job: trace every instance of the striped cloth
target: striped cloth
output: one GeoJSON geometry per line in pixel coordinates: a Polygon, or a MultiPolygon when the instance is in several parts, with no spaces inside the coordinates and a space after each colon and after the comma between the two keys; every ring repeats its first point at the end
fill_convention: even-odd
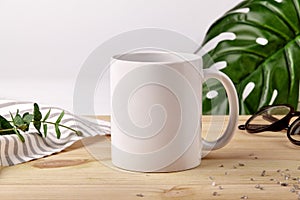
{"type": "MultiPolygon", "coordinates": [[[[77,116],[69,112],[65,111],[65,115],[60,123],[82,132],[83,136],[78,136],[73,132],[68,129],[61,128],[61,138],[57,140],[54,126],[48,125],[48,132],[46,138],[38,136],[35,129],[32,124],[28,133],[22,133],[25,139],[25,143],[21,142],[17,136],[18,135],[4,135],[0,136],[0,166],[10,166],[47,156],[61,151],[70,146],[75,142],[83,138],[98,135],[103,135],[110,134],[110,123],[100,120],[93,119],[93,121],[90,119],[77,116]]],[[[10,119],[10,113],[15,114],[18,108],[21,115],[26,112],[33,112],[33,102],[27,102],[0,100],[0,114],[7,119],[10,119]]],[[[51,113],[47,121],[55,122],[62,111],[60,108],[45,106],[40,106],[40,110],[43,115],[44,116],[51,107],[51,113]]]]}

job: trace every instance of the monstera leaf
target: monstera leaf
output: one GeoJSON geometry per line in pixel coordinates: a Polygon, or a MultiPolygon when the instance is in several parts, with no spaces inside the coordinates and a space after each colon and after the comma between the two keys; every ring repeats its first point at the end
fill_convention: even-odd
{"type": "MultiPolygon", "coordinates": [[[[298,102],[299,88],[300,66],[300,0],[248,0],[242,2],[223,16],[212,25],[208,31],[204,40],[203,46],[222,33],[230,33],[235,35],[235,39],[231,39],[220,41],[215,48],[209,51],[204,57],[204,67],[208,68],[214,63],[221,61],[226,61],[226,67],[221,70],[230,77],[235,85],[239,97],[241,114],[250,114],[255,112],[263,106],[271,104],[288,103],[296,107],[298,102]]],[[[204,112],[209,113],[213,110],[222,110],[227,104],[227,100],[220,95],[214,99],[208,98],[204,95],[204,112]],[[212,99],[218,103],[211,103],[212,99]]],[[[219,84],[214,84],[209,87],[221,94],[225,93],[219,84]]]]}

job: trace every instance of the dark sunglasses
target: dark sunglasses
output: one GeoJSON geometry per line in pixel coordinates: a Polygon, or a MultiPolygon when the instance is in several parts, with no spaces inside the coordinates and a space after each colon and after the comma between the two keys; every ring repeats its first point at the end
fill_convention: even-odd
{"type": "Polygon", "coordinates": [[[245,130],[249,133],[253,134],[265,131],[272,131],[277,132],[282,130],[287,129],[287,137],[292,143],[296,145],[300,145],[300,117],[293,121],[291,125],[290,124],[291,119],[294,117],[300,116],[300,112],[295,111],[293,107],[287,104],[281,104],[279,105],[267,106],[263,108],[249,118],[244,125],[240,125],[239,128],[241,130],[245,130]]]}

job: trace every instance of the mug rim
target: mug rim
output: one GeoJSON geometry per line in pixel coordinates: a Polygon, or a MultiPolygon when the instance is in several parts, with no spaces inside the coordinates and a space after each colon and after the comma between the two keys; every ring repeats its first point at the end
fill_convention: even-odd
{"type": "Polygon", "coordinates": [[[202,59],[202,57],[196,54],[180,52],[174,52],[154,51],[151,51],[147,52],[137,52],[129,53],[119,54],[112,56],[112,59],[117,61],[133,63],[154,64],[174,64],[178,63],[191,62],[202,59]],[[156,59],[150,60],[149,57],[155,57],[156,55],[156,59]],[[161,60],[157,59],[158,56],[160,56],[161,60]],[[138,58],[136,57],[134,59],[134,56],[139,56],[138,58]],[[176,57],[173,56],[175,55],[176,57]]]}

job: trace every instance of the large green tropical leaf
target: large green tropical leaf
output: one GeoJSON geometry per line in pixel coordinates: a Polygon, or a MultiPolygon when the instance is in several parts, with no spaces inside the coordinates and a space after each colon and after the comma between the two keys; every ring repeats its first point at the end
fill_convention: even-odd
{"type": "MultiPolygon", "coordinates": [[[[300,0],[247,0],[242,2],[223,16],[212,25],[208,31],[204,40],[203,46],[216,37],[223,33],[227,32],[235,34],[235,39],[220,41],[215,48],[209,51],[204,57],[204,67],[207,68],[211,66],[213,62],[226,61],[227,65],[222,71],[228,75],[234,83],[240,100],[240,108],[241,114],[250,114],[255,112],[263,106],[271,104],[288,103],[297,107],[299,91],[300,63],[300,0]],[[247,97],[245,97],[245,88],[250,86],[251,84],[255,86],[247,97]]],[[[204,97],[204,112],[209,113],[213,109],[218,111],[227,106],[227,100],[220,95],[215,100],[218,106],[216,108],[215,102],[212,108],[211,99],[204,97]]],[[[222,94],[224,93],[219,84],[215,84],[210,87],[222,94]]]]}

